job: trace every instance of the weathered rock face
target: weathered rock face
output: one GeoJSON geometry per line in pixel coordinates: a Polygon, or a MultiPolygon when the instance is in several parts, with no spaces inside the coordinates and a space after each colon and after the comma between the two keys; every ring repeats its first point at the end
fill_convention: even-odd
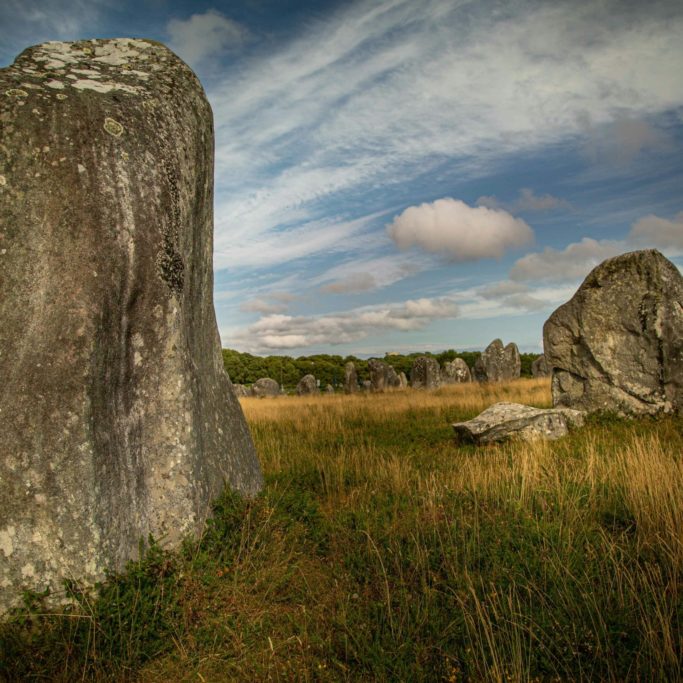
{"type": "Polygon", "coordinates": [[[281,392],[278,382],[270,378],[261,378],[252,385],[252,395],[261,398],[278,396],[281,392]]]}
{"type": "Polygon", "coordinates": [[[506,381],[520,377],[521,369],[521,359],[517,345],[511,342],[505,347],[500,339],[495,339],[486,349],[476,361],[473,370],[474,380],[481,382],[497,382],[506,381]]]}
{"type": "Polygon", "coordinates": [[[296,390],[297,395],[305,395],[318,394],[319,390],[316,379],[312,374],[308,374],[301,379],[297,385],[296,390]]]}
{"type": "Polygon", "coordinates": [[[408,386],[408,380],[404,372],[402,372],[398,374],[399,384],[398,388],[402,390],[406,389],[408,386]]]}
{"type": "Polygon", "coordinates": [[[0,321],[0,611],[16,601],[21,587],[60,589],[62,576],[93,582],[137,555],[139,541],[150,534],[170,545],[201,528],[213,497],[227,484],[250,495],[261,488],[262,476],[248,428],[223,366],[212,298],[213,127],[211,110],[199,82],[189,68],[159,43],[123,39],[44,44],[24,51],[11,67],[0,70],[0,270],[1,274],[0,321]]]}
{"type": "Polygon", "coordinates": [[[232,384],[233,391],[236,397],[248,397],[252,395],[251,390],[247,387],[241,384],[232,384]]]}
{"type": "Polygon", "coordinates": [[[401,389],[401,381],[400,376],[396,372],[392,365],[387,364],[386,373],[386,386],[391,389],[401,389]]]}
{"type": "Polygon", "coordinates": [[[627,415],[653,414],[680,410],[683,405],[683,279],[675,266],[655,249],[628,253],[605,261],[590,273],[570,301],[558,308],[544,324],[544,347],[547,360],[553,374],[552,389],[554,405],[574,407],[589,411],[612,411],[627,415]]]}
{"type": "Polygon", "coordinates": [[[416,358],[411,368],[410,374],[411,386],[416,389],[422,388],[425,389],[431,389],[439,387],[441,383],[441,375],[439,365],[435,358],[424,356],[416,358]]]}
{"type": "Polygon", "coordinates": [[[346,394],[355,393],[360,389],[358,385],[357,372],[356,374],[355,366],[353,362],[348,362],[345,366],[344,386],[344,390],[346,394]]]}
{"type": "Polygon", "coordinates": [[[444,384],[450,384],[471,382],[472,380],[470,369],[462,358],[456,358],[452,361],[444,363],[441,375],[441,379],[444,384]]]}
{"type": "Polygon", "coordinates": [[[532,363],[531,370],[533,378],[546,377],[550,374],[546,359],[544,354],[537,357],[532,363]]]}
{"type": "Polygon", "coordinates": [[[368,363],[368,369],[370,377],[371,386],[371,390],[375,392],[382,392],[386,390],[400,387],[400,380],[393,367],[383,361],[376,359],[371,359],[368,363]]]}
{"type": "Polygon", "coordinates": [[[519,404],[501,402],[493,405],[472,420],[453,424],[457,443],[473,443],[478,445],[509,440],[518,440],[529,441],[541,438],[551,440],[565,436],[570,428],[583,426],[585,413],[567,408],[541,409],[519,404]]]}

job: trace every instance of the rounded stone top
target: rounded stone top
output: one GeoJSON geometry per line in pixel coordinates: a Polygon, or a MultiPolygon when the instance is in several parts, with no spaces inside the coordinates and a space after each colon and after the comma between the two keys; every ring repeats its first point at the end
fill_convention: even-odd
{"type": "Polygon", "coordinates": [[[127,38],[109,39],[95,39],[72,42],[51,41],[30,47],[23,51],[11,66],[2,70],[2,79],[0,83],[6,101],[16,101],[20,103],[39,91],[50,93],[60,99],[65,99],[79,92],[88,91],[102,94],[141,95],[155,93],[160,89],[170,93],[173,87],[184,87],[201,88],[199,81],[190,68],[163,44],[151,40],[127,38]],[[185,81],[178,84],[179,75],[185,81]]]}

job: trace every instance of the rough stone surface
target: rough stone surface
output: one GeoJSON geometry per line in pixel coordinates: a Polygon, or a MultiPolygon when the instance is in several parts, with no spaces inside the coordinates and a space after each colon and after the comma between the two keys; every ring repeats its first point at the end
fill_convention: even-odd
{"type": "Polygon", "coordinates": [[[420,356],[414,362],[411,368],[410,374],[411,386],[416,389],[431,389],[439,387],[441,383],[441,375],[439,365],[436,359],[428,356],[420,356]]]}
{"type": "Polygon", "coordinates": [[[551,440],[565,436],[570,428],[583,426],[584,413],[566,408],[541,409],[519,404],[501,402],[493,405],[471,420],[453,424],[457,443],[486,444],[514,439],[528,441],[541,438],[551,440]]]}
{"type": "Polygon", "coordinates": [[[325,388],[325,392],[329,394],[334,394],[335,392],[334,388],[331,384],[327,384],[325,388]]]}
{"type": "Polygon", "coordinates": [[[234,384],[232,385],[235,396],[240,397],[248,397],[253,395],[251,389],[241,384],[234,384]]]}
{"type": "Polygon", "coordinates": [[[537,357],[532,363],[531,370],[533,378],[545,377],[549,376],[550,373],[546,359],[544,354],[537,357]]]}
{"type": "Polygon", "coordinates": [[[402,390],[406,389],[408,386],[408,380],[404,372],[402,372],[398,375],[399,381],[399,386],[398,388],[402,390]]]}
{"type": "Polygon", "coordinates": [[[318,394],[319,390],[316,378],[311,374],[307,374],[300,380],[296,387],[296,392],[299,396],[303,395],[307,395],[318,394]]]}
{"type": "Polygon", "coordinates": [[[473,370],[473,376],[476,381],[483,382],[498,382],[512,380],[520,377],[521,369],[521,357],[516,343],[509,343],[505,347],[500,339],[494,339],[476,361],[473,370]]]}
{"type": "Polygon", "coordinates": [[[363,391],[368,392],[372,391],[373,387],[372,382],[369,380],[364,380],[362,384],[362,387],[363,391]]]}
{"type": "Polygon", "coordinates": [[[370,379],[372,392],[382,392],[391,389],[395,389],[400,387],[400,380],[393,367],[386,362],[376,359],[372,359],[368,361],[368,368],[370,379]]]}
{"type": "Polygon", "coordinates": [[[167,545],[177,544],[186,534],[200,530],[212,500],[227,484],[250,495],[259,491],[263,481],[249,430],[223,367],[212,297],[213,122],[210,107],[194,73],[164,46],[149,41],[120,39],[44,44],[25,50],[10,67],[0,70],[0,415],[0,610],[18,600],[20,587],[60,589],[62,576],[93,583],[138,554],[139,541],[151,534],[167,545]]]}
{"type": "Polygon", "coordinates": [[[360,389],[358,382],[355,366],[353,362],[350,361],[345,364],[344,389],[345,393],[349,394],[358,392],[360,389]]]}
{"type": "Polygon", "coordinates": [[[280,386],[277,381],[270,378],[261,378],[252,385],[252,395],[260,398],[278,396],[281,392],[280,386]]]}
{"type": "Polygon", "coordinates": [[[452,361],[444,363],[441,375],[441,379],[444,384],[450,384],[471,382],[472,378],[470,370],[465,361],[461,358],[456,358],[452,361]]]}
{"type": "Polygon", "coordinates": [[[655,249],[628,253],[604,261],[590,273],[570,301],[558,308],[544,324],[544,350],[549,365],[552,369],[552,392],[554,405],[573,407],[588,411],[610,411],[625,415],[641,415],[680,411],[683,404],[683,279],[677,268],[655,249]]]}

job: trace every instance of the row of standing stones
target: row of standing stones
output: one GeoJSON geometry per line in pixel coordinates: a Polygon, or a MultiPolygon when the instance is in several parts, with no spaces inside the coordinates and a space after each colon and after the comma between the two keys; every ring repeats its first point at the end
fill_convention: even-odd
{"type": "MultiPolygon", "coordinates": [[[[354,363],[349,361],[345,366],[344,385],[344,393],[351,394],[363,391],[378,393],[386,391],[406,389],[409,385],[416,389],[433,389],[446,385],[473,382],[501,382],[519,378],[521,373],[521,359],[517,345],[513,343],[504,346],[500,339],[495,339],[478,358],[472,371],[462,358],[456,358],[440,367],[436,359],[426,356],[421,356],[415,360],[410,371],[410,382],[403,372],[397,373],[389,363],[376,359],[371,359],[368,364],[370,378],[360,385],[354,363]]],[[[261,378],[250,387],[239,384],[233,384],[233,390],[238,397],[274,397],[283,393],[283,389],[273,378],[261,378]]],[[[315,375],[309,374],[301,379],[295,389],[297,395],[312,395],[321,393],[315,375]]],[[[532,364],[532,377],[542,377],[549,375],[545,355],[539,355],[532,364]]],[[[334,393],[334,388],[328,384],[325,388],[325,393],[334,393]]]]}
{"type": "MultiPolygon", "coordinates": [[[[94,585],[138,555],[141,540],[152,536],[173,548],[187,535],[200,532],[214,499],[226,485],[246,495],[256,495],[264,481],[243,412],[223,368],[212,297],[213,191],[213,124],[211,110],[199,81],[190,69],[163,45],[147,40],[115,39],[47,43],[25,50],[10,67],[0,70],[0,119],[3,155],[0,159],[0,258],[2,262],[2,296],[0,300],[0,415],[0,613],[19,603],[22,589],[50,590],[53,603],[62,600],[64,578],[94,585]]],[[[666,413],[680,408],[683,382],[683,285],[677,269],[656,251],[625,254],[594,269],[572,300],[553,314],[544,327],[545,360],[552,374],[553,403],[567,411],[612,410],[630,415],[666,413]]],[[[406,381],[379,361],[370,370],[375,384],[390,387],[406,381]]],[[[428,387],[440,370],[426,358],[411,380],[428,387]]],[[[507,372],[514,372],[512,345],[493,344],[507,372]]],[[[466,371],[458,364],[442,370],[442,377],[455,378],[466,371]]]]}

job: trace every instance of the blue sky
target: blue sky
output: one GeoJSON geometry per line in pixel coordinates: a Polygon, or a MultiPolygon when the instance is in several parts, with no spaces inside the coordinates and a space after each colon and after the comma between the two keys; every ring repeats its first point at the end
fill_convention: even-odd
{"type": "Polygon", "coordinates": [[[683,266],[683,3],[603,0],[554,2],[408,0],[319,2],[247,0],[230,2],[4,0],[0,7],[0,63],[8,65],[23,48],[43,41],[106,37],[147,37],[164,42],[191,65],[202,81],[214,111],[216,135],[215,302],[223,346],[263,354],[354,353],[364,355],[396,351],[483,348],[495,337],[517,342],[522,350],[540,351],[542,323],[557,306],[567,300],[590,269],[604,258],[637,248],[655,247],[683,266]]]}

